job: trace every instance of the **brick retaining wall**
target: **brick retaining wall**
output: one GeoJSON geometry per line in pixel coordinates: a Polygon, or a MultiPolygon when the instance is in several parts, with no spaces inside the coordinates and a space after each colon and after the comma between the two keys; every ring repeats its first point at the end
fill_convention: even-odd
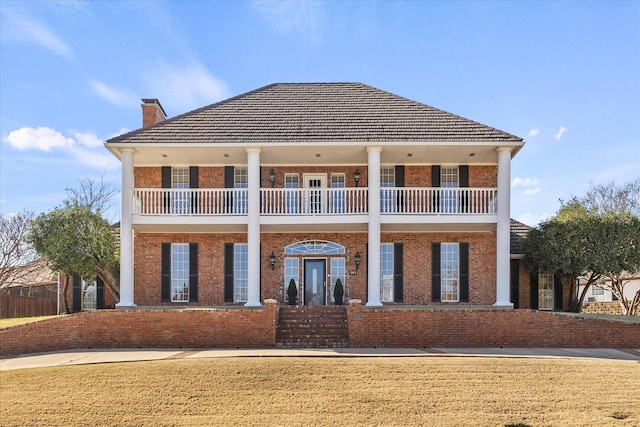
{"type": "Polygon", "coordinates": [[[259,348],[275,346],[276,338],[277,304],[266,300],[264,309],[252,308],[163,310],[100,310],[83,312],[16,326],[0,330],[0,355],[5,355],[85,348],[226,348],[244,347],[259,348]]]}
{"type": "Polygon", "coordinates": [[[349,329],[350,343],[353,347],[423,348],[452,347],[525,347],[612,348],[640,348],[640,323],[580,317],[565,314],[528,310],[493,310],[469,309],[447,310],[405,307],[399,308],[363,308],[359,302],[352,302],[349,309],[349,329]]]}
{"type": "Polygon", "coordinates": [[[618,301],[611,301],[607,302],[598,302],[584,303],[581,312],[584,313],[599,314],[620,315],[622,314],[622,310],[618,301]]]}

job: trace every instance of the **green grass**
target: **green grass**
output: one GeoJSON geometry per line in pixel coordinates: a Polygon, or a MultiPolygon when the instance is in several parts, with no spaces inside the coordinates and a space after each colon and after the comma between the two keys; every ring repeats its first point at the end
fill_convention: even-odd
{"type": "Polygon", "coordinates": [[[51,318],[57,316],[40,316],[36,317],[32,317],[14,318],[0,319],[0,329],[14,326],[27,323],[39,321],[51,318]]]}

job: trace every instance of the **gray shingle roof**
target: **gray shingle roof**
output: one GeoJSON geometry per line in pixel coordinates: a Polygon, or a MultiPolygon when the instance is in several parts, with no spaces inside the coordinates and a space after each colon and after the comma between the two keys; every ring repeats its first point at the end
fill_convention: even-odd
{"type": "Polygon", "coordinates": [[[175,117],[152,126],[134,131],[111,139],[109,143],[240,143],[325,142],[347,143],[356,141],[389,142],[522,142],[521,138],[441,110],[359,83],[280,83],[267,86],[175,117]]]}
{"type": "Polygon", "coordinates": [[[531,228],[527,225],[513,219],[510,219],[510,252],[512,255],[519,254],[523,254],[522,244],[527,234],[531,228]]]}

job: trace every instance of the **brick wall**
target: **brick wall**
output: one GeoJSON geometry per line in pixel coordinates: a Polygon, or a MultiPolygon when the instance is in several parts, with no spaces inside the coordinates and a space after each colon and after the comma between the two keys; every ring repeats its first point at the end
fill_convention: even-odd
{"type": "Polygon", "coordinates": [[[581,312],[584,313],[599,314],[620,315],[622,314],[622,310],[618,301],[611,301],[607,302],[600,302],[584,303],[581,312]]]}
{"type": "MultiPolygon", "coordinates": [[[[468,242],[470,252],[469,279],[470,299],[468,305],[492,305],[495,301],[495,273],[496,267],[495,232],[487,233],[382,233],[381,243],[404,243],[404,304],[414,305],[437,304],[431,302],[431,242],[468,242]]],[[[185,305],[224,305],[224,243],[246,243],[246,235],[240,233],[226,234],[184,233],[176,234],[138,233],[135,239],[135,277],[134,300],[136,304],[144,306],[175,305],[161,302],[161,246],[162,242],[179,243],[199,243],[199,272],[198,303],[185,303],[185,305]]],[[[284,250],[287,245],[306,240],[323,240],[335,242],[345,246],[345,255],[337,255],[345,258],[345,271],[355,270],[354,256],[358,251],[364,258],[356,275],[345,275],[345,297],[366,300],[367,233],[262,233],[261,238],[261,299],[274,299],[284,303],[284,250]],[[273,252],[276,257],[276,265],[273,271],[269,264],[269,256],[273,252]]],[[[305,257],[299,256],[299,278],[303,278],[303,261],[305,257]]],[[[327,262],[327,273],[330,273],[330,262],[327,262]]],[[[327,257],[319,255],[311,258],[322,258],[327,257]]]]}
{"type": "Polygon", "coordinates": [[[448,347],[555,347],[578,348],[637,348],[640,341],[640,323],[578,317],[564,314],[526,310],[438,310],[406,307],[374,309],[363,307],[358,302],[350,304],[348,313],[350,342],[351,347],[427,348],[448,347]]]}
{"type": "Polygon", "coordinates": [[[266,300],[264,309],[248,308],[193,310],[99,310],[60,316],[52,319],[21,325],[0,330],[0,355],[16,354],[86,348],[231,348],[240,347],[247,348],[274,347],[276,338],[277,304],[266,300]]]}

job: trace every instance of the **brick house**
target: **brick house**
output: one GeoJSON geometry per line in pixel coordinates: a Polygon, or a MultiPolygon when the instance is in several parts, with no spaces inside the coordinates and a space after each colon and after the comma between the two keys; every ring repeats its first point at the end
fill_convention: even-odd
{"type": "Polygon", "coordinates": [[[259,308],[267,298],[286,303],[286,288],[291,279],[297,284],[300,305],[331,305],[337,278],[345,285],[345,299],[360,299],[366,307],[393,305],[460,307],[513,307],[511,294],[520,308],[531,307],[529,276],[519,268],[517,283],[512,280],[510,266],[519,260],[511,257],[510,204],[510,162],[525,143],[520,137],[360,83],[318,83],[314,84],[274,84],[168,119],[158,99],[143,99],[143,128],[108,140],[106,146],[122,163],[121,276],[119,309],[136,306],[190,307],[236,305],[259,308]]]}

